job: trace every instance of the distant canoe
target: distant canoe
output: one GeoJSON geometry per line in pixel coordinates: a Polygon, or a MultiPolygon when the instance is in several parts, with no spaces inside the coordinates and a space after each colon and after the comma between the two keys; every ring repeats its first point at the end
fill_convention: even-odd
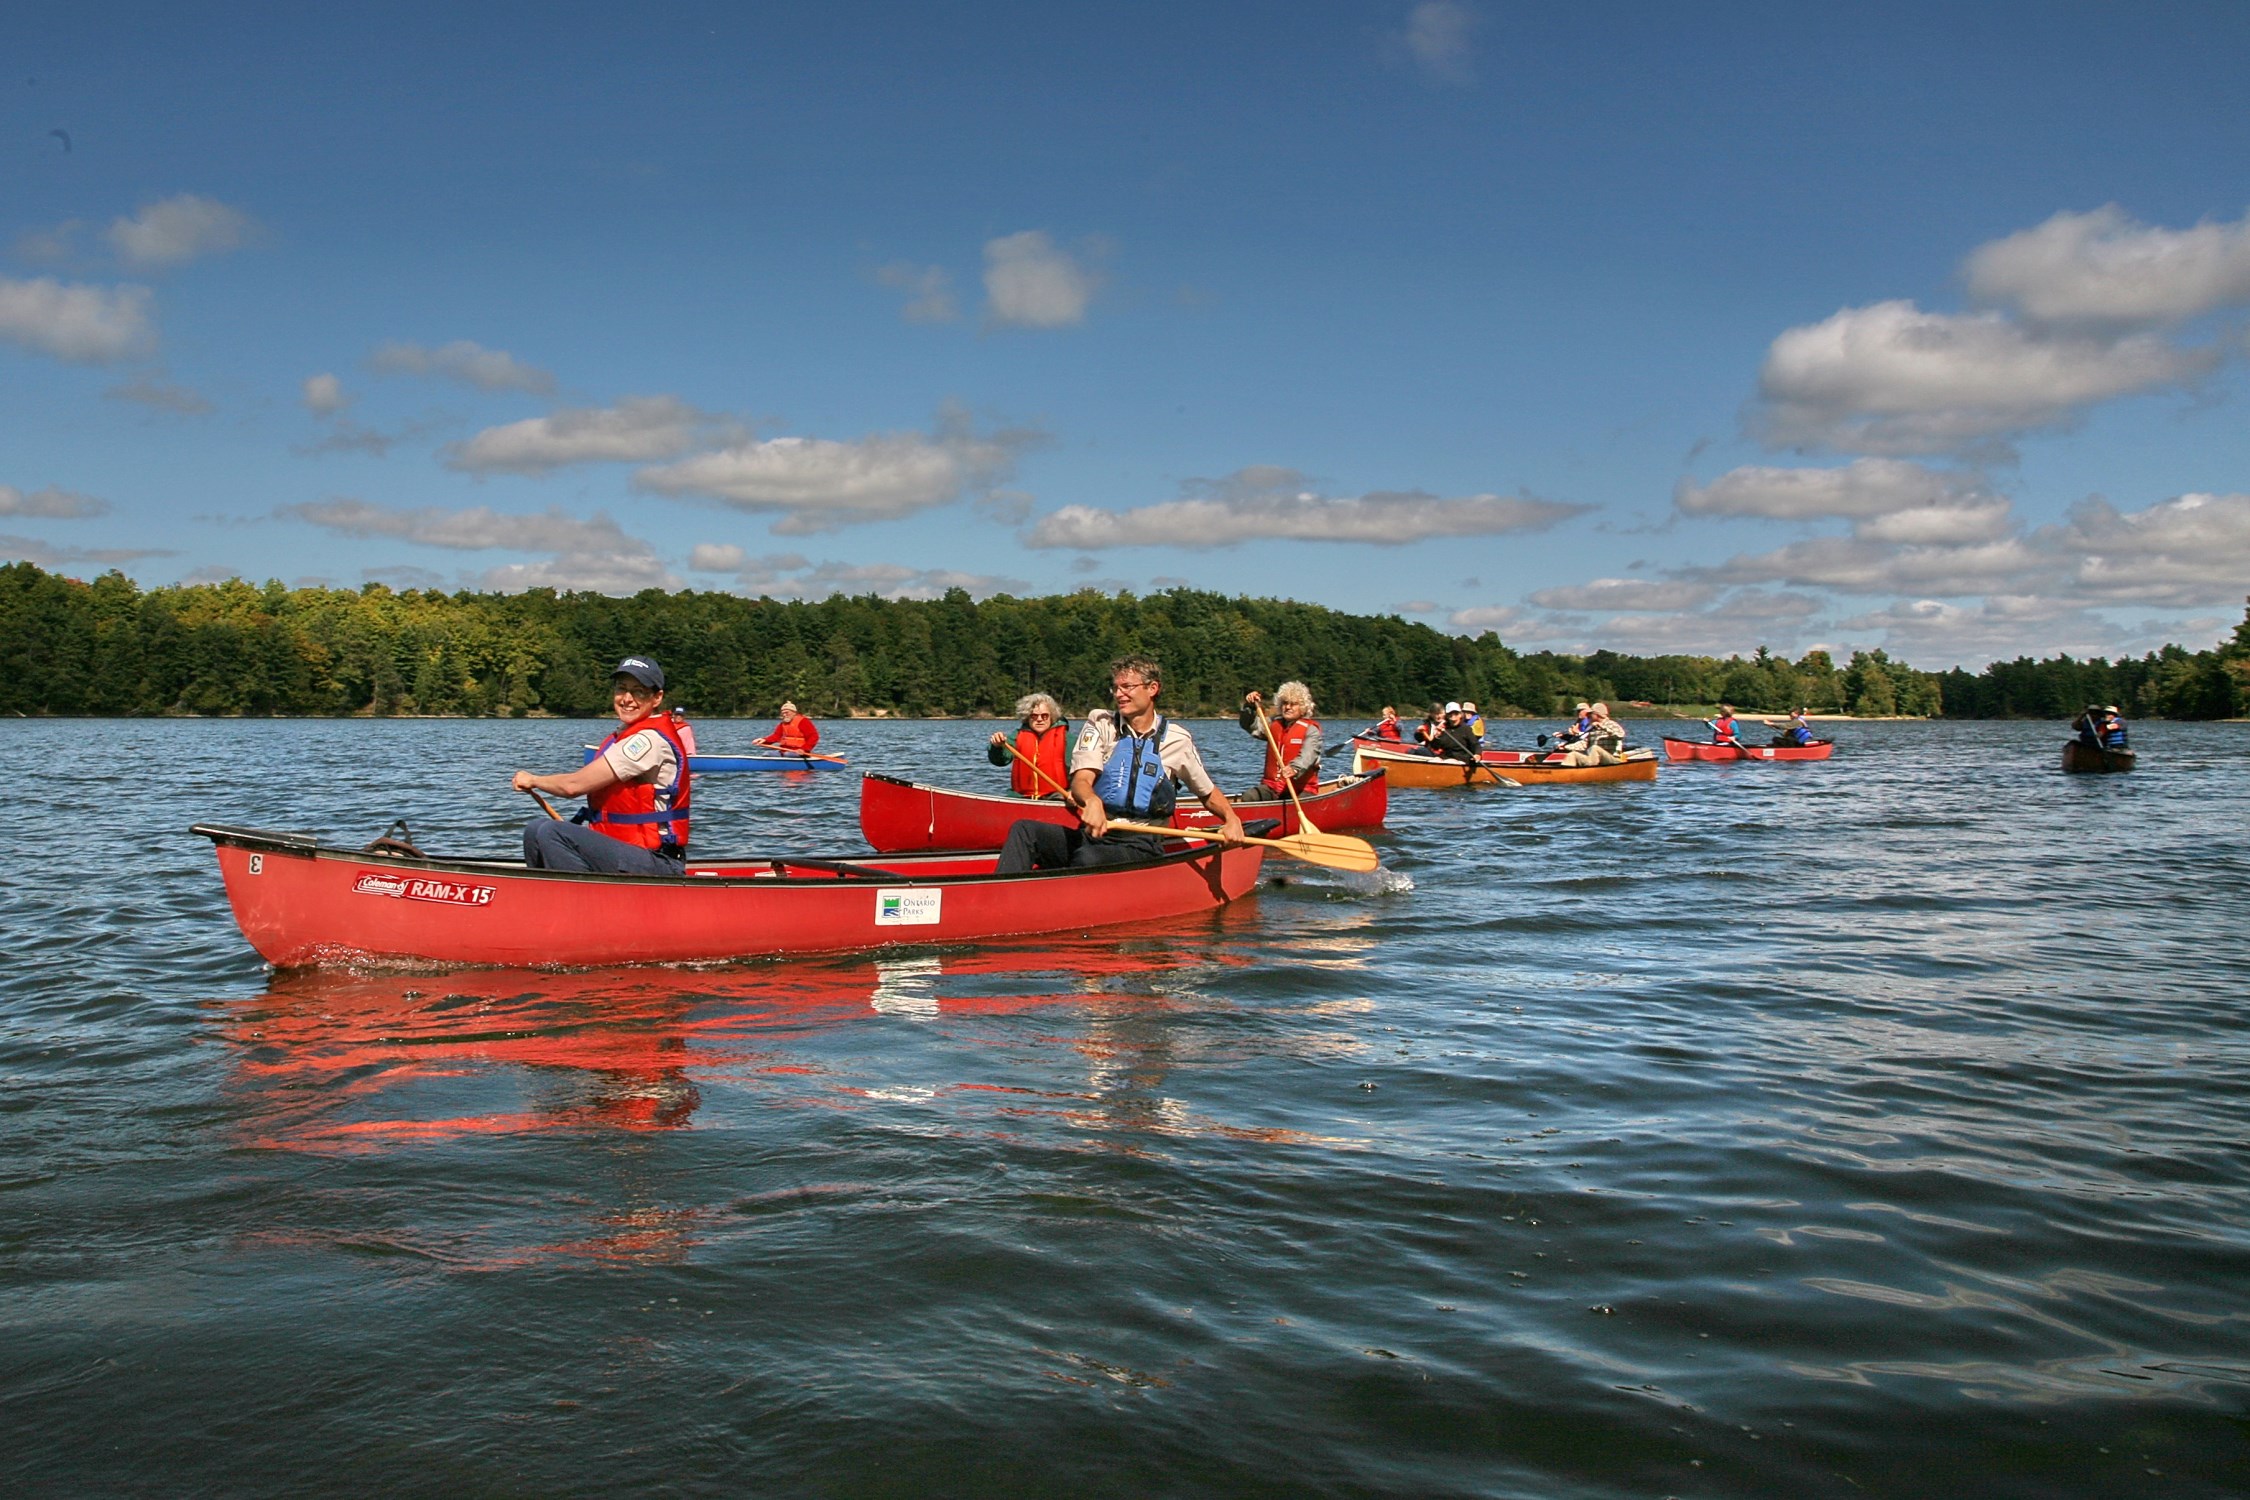
{"type": "Polygon", "coordinates": [[[2108,749],[2071,739],[2063,744],[2062,769],[2066,772],[2130,772],[2136,767],[2136,752],[2131,749],[2108,749]]]}
{"type": "MultiPolygon", "coordinates": [[[[1077,817],[1056,799],[1029,799],[1012,795],[951,790],[867,772],[861,786],[860,828],[872,848],[887,852],[999,848],[1015,821],[1029,819],[1064,826],[1077,826],[1077,817]]],[[[1320,832],[1381,827],[1387,808],[1387,779],[1378,773],[1341,778],[1302,799],[1305,813],[1320,832]]],[[[1280,837],[1300,832],[1295,809],[1286,803],[1237,801],[1235,807],[1246,820],[1273,817],[1281,819],[1280,837]]],[[[1183,802],[1172,817],[1173,827],[1215,828],[1220,820],[1194,802],[1183,802]]]]}
{"type": "Polygon", "coordinates": [[[1659,762],[1653,750],[1634,750],[1619,764],[1596,766],[1570,766],[1513,751],[1485,751],[1476,767],[1419,752],[1375,749],[1362,742],[1354,744],[1354,771],[1380,769],[1394,788],[1434,788],[1544,784],[1581,784],[1655,780],[1659,762]]]}
{"type": "MultiPolygon", "coordinates": [[[[688,763],[692,772],[705,774],[762,771],[800,771],[845,768],[847,763],[842,757],[808,756],[800,753],[768,750],[750,754],[722,755],[691,753],[688,763]]],[[[596,752],[594,747],[586,747],[585,761],[590,762],[596,752]]]]}
{"type": "Polygon", "coordinates": [[[1833,740],[1816,740],[1806,745],[1773,745],[1769,746],[1723,745],[1664,736],[1663,743],[1667,758],[1676,762],[1694,761],[1729,762],[1750,760],[1767,761],[1817,761],[1829,759],[1835,749],[1833,740]]]}

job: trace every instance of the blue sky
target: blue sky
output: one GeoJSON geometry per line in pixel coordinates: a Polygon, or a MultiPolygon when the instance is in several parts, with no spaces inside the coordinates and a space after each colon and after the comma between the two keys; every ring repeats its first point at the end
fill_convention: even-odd
{"type": "Polygon", "coordinates": [[[0,100],[0,552],[86,577],[113,564],[146,583],[238,576],[353,586],[701,588],[793,596],[1192,587],[1298,598],[1561,650],[1886,649],[1921,666],[2213,642],[2250,594],[2250,134],[2240,124],[2250,5],[1563,6],[1427,0],[1423,4],[646,6],[48,7],[16,18],[0,100]]]}

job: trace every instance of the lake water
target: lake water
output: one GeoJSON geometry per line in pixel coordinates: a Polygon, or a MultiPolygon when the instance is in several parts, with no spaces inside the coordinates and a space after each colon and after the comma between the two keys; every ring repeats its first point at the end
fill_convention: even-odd
{"type": "MultiPolygon", "coordinates": [[[[0,1493],[519,1495],[2221,1495],[2250,1490],[2250,923],[2250,727],[2142,724],[2133,776],[2062,776],[2058,725],[1844,724],[1830,764],[1667,767],[1655,785],[1394,793],[1381,882],[1275,861],[1252,901],[1167,931],[694,970],[269,975],[230,921],[201,818],[367,840],[401,814],[429,852],[506,852],[530,809],[506,775],[575,764],[584,722],[6,722],[0,740],[54,836],[20,813],[0,924],[0,1493]]],[[[856,775],[706,777],[695,831],[705,853],[854,848],[856,775]]],[[[862,767],[986,787],[982,724],[830,724],[825,744],[862,767]]],[[[1253,746],[1229,724],[1194,726],[1230,787],[1254,776],[1253,746]]],[[[757,730],[707,723],[705,749],[737,748],[757,730]]]]}

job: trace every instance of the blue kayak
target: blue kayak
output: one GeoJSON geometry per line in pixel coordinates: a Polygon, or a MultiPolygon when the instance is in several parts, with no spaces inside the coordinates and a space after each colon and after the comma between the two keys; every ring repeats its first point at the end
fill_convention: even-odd
{"type": "MultiPolygon", "coordinates": [[[[774,750],[764,750],[756,753],[736,755],[690,754],[689,769],[697,774],[763,771],[800,771],[844,768],[843,758],[774,750]]],[[[596,752],[593,746],[586,748],[585,760],[590,762],[596,752]]]]}

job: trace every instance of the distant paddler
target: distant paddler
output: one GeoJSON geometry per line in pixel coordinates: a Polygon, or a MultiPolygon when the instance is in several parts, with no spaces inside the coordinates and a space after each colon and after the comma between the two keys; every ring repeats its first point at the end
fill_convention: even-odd
{"type": "Polygon", "coordinates": [[[2129,733],[2116,705],[2089,705],[2072,723],[2081,743],[2107,750],[2125,750],[2129,748],[2129,733]]]}
{"type": "Polygon", "coordinates": [[[820,732],[816,723],[800,713],[793,701],[784,701],[780,708],[780,722],[774,730],[753,742],[787,752],[809,756],[819,744],[820,732]]]}
{"type": "Polygon", "coordinates": [[[1808,708],[1801,706],[1792,710],[1785,721],[1763,720],[1767,727],[1774,732],[1772,746],[1803,746],[1812,744],[1816,737],[1809,723],[1808,708]]]}
{"type": "Polygon", "coordinates": [[[1739,746],[1738,728],[1733,705],[1721,702],[1715,718],[1705,721],[1712,731],[1714,745],[1739,746]]]}
{"type": "Polygon", "coordinates": [[[1433,754],[1442,758],[1459,761],[1473,767],[1478,764],[1482,748],[1481,738],[1471,729],[1462,704],[1457,701],[1449,701],[1442,706],[1439,723],[1425,737],[1426,748],[1433,754]]]}
{"type": "Polygon", "coordinates": [[[988,759],[992,765],[1011,767],[1011,790],[1022,797],[1055,798],[1067,796],[1069,726],[1056,700],[1045,692],[1034,692],[1021,697],[1014,706],[1020,723],[1012,736],[1003,731],[993,732],[988,747],[988,759]]]}
{"type": "Polygon", "coordinates": [[[1246,795],[1245,800],[1271,801],[1285,798],[1293,788],[1300,798],[1317,792],[1323,730],[1313,715],[1315,705],[1308,688],[1301,681],[1289,680],[1277,687],[1272,718],[1264,716],[1262,694],[1254,689],[1246,693],[1237,719],[1243,731],[1266,744],[1265,762],[1259,785],[1246,795]]]}
{"type": "Polygon", "coordinates": [[[1624,727],[1610,716],[1606,702],[1595,702],[1587,706],[1581,721],[1587,727],[1562,757],[1560,763],[1567,766],[1596,766],[1622,764],[1625,739],[1624,727]]]}

